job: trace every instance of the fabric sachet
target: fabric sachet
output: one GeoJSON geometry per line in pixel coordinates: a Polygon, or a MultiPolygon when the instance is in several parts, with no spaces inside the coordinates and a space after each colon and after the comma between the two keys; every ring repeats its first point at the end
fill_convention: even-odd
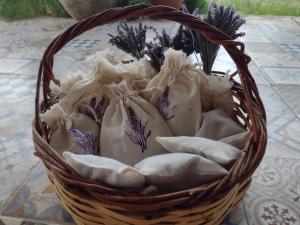
{"type": "Polygon", "coordinates": [[[186,54],[181,51],[177,51],[170,49],[165,52],[165,59],[164,63],[161,67],[161,71],[150,81],[145,90],[140,92],[141,95],[155,106],[169,126],[175,136],[185,135],[193,137],[200,127],[201,123],[201,107],[200,88],[197,82],[197,79],[193,70],[194,67],[190,59],[186,57],[186,54]]]}
{"type": "Polygon", "coordinates": [[[101,81],[106,84],[113,83],[113,82],[118,83],[123,80],[127,80],[133,87],[137,89],[141,89],[145,88],[149,81],[150,77],[153,77],[156,73],[151,66],[149,62],[145,59],[128,61],[127,63],[122,62],[118,62],[117,64],[112,63],[109,58],[104,57],[102,53],[96,53],[95,55],[90,57],[89,60],[92,66],[93,70],[92,75],[96,78],[101,77],[101,81]]]}
{"type": "Polygon", "coordinates": [[[63,156],[67,163],[80,175],[84,177],[99,181],[117,188],[132,189],[136,189],[140,188],[145,184],[145,180],[144,176],[133,167],[127,165],[115,160],[109,158],[101,157],[93,155],[79,155],[68,152],[64,152],[63,156]]]}
{"type": "Polygon", "coordinates": [[[177,191],[191,188],[207,183],[214,181],[224,176],[228,173],[227,170],[222,167],[216,163],[210,160],[198,155],[186,153],[170,153],[166,154],[158,155],[147,158],[135,165],[136,169],[145,176],[146,182],[148,184],[153,185],[158,187],[158,190],[165,192],[173,191],[177,191]]]}
{"type": "Polygon", "coordinates": [[[57,152],[61,153],[64,151],[69,151],[74,153],[83,154],[95,154],[95,155],[99,153],[99,134],[100,130],[98,124],[88,116],[81,113],[74,112],[70,114],[65,113],[60,105],[57,104],[52,106],[51,110],[46,112],[41,115],[41,120],[47,124],[51,129],[49,140],[50,144],[57,152]]]}
{"type": "Polygon", "coordinates": [[[233,112],[234,106],[232,91],[231,90],[233,83],[230,81],[229,76],[211,75],[207,75],[202,70],[198,70],[198,81],[200,86],[202,109],[203,113],[214,109],[221,108],[227,115],[231,116],[233,112]]]}
{"type": "Polygon", "coordinates": [[[196,135],[197,136],[220,141],[225,143],[230,144],[240,149],[244,147],[246,141],[248,136],[248,131],[243,128],[237,124],[234,120],[225,113],[222,109],[219,108],[214,110],[209,111],[202,114],[203,119],[202,124],[199,130],[196,135]]]}
{"type": "Polygon", "coordinates": [[[157,137],[156,140],[169,151],[174,153],[181,152],[190,153],[200,155],[217,163],[227,168],[234,163],[241,152],[240,150],[230,145],[221,142],[215,141],[205,138],[197,137],[193,137],[179,136],[177,137],[157,137]]]}
{"type": "Polygon", "coordinates": [[[133,165],[143,159],[147,157],[168,152],[160,145],[156,142],[155,137],[158,136],[173,136],[168,126],[155,107],[137,94],[137,92],[133,91],[126,81],[124,81],[119,84],[106,85],[104,92],[110,102],[104,114],[101,130],[100,139],[100,147],[102,156],[118,160],[129,165],[133,165]]]}

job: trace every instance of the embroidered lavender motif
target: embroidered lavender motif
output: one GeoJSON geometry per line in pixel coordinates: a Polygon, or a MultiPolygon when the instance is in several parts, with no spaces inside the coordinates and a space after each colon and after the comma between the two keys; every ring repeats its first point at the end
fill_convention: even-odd
{"type": "Polygon", "coordinates": [[[80,146],[80,147],[83,151],[84,154],[88,154],[97,155],[97,154],[95,151],[95,141],[92,134],[84,132],[81,131],[75,128],[69,128],[70,132],[74,135],[76,144],[80,146]]]}
{"type": "Polygon", "coordinates": [[[137,118],[136,114],[133,108],[132,107],[128,107],[127,111],[128,113],[128,118],[127,123],[128,127],[128,131],[125,131],[125,133],[133,143],[139,145],[141,148],[141,150],[144,154],[144,152],[147,148],[147,141],[148,137],[151,135],[151,131],[150,129],[146,136],[145,135],[145,131],[147,124],[148,126],[148,121],[144,124],[143,124],[141,119],[137,118]]]}
{"type": "Polygon", "coordinates": [[[158,109],[163,118],[167,121],[175,117],[175,113],[174,115],[173,110],[176,106],[172,106],[171,102],[169,98],[169,93],[170,89],[169,86],[167,86],[164,91],[162,95],[158,100],[158,109]]]}
{"type": "MultiPolygon", "coordinates": [[[[105,103],[105,99],[103,96],[102,98],[97,105],[97,102],[96,97],[93,97],[90,102],[89,105],[95,110],[96,116],[99,118],[97,119],[102,119],[102,118],[104,114],[104,107],[105,103]]],[[[93,113],[89,112],[87,112],[87,114],[90,118],[95,120],[93,113]]]]}

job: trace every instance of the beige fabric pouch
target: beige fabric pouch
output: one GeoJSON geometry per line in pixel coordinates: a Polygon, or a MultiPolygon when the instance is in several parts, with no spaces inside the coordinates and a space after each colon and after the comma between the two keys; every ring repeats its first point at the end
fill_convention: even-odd
{"type": "Polygon", "coordinates": [[[162,133],[166,136],[173,136],[168,126],[154,106],[141,97],[129,87],[125,80],[119,84],[106,85],[105,93],[110,102],[104,114],[101,130],[100,139],[101,156],[112,158],[120,161],[129,165],[133,165],[143,159],[147,157],[168,152],[154,140],[156,136],[163,136],[162,133]]]}
{"type": "Polygon", "coordinates": [[[205,112],[215,109],[220,108],[228,115],[231,116],[233,112],[234,106],[233,97],[231,89],[233,84],[229,79],[229,76],[211,75],[206,75],[202,70],[198,70],[198,81],[200,86],[201,92],[200,90],[201,95],[202,111],[205,112]]]}
{"type": "Polygon", "coordinates": [[[166,191],[166,192],[183,190],[191,188],[207,183],[214,181],[224,176],[228,173],[227,170],[222,167],[216,163],[210,160],[198,155],[186,153],[168,153],[170,154],[165,154],[154,156],[147,158],[135,165],[136,169],[145,176],[146,182],[151,185],[157,186],[160,191],[166,191]]]}
{"type": "Polygon", "coordinates": [[[170,49],[165,52],[165,60],[160,72],[150,81],[145,90],[141,91],[140,94],[142,96],[150,102],[156,107],[167,123],[175,136],[185,135],[193,137],[200,127],[201,123],[201,106],[200,89],[193,71],[193,65],[190,59],[181,51],[177,51],[170,49]]]}
{"type": "Polygon", "coordinates": [[[57,105],[52,106],[51,110],[41,115],[41,120],[43,121],[52,128],[50,136],[50,143],[60,154],[64,151],[69,151],[74,153],[83,154],[99,154],[99,141],[100,129],[97,123],[89,117],[81,113],[66,114],[60,105],[56,104],[57,105]]]}
{"type": "Polygon", "coordinates": [[[67,163],[80,175],[84,177],[103,182],[104,183],[117,188],[130,189],[136,189],[140,188],[145,184],[145,180],[144,176],[133,167],[127,165],[115,160],[109,158],[101,157],[93,155],[80,155],[74,154],[70,152],[64,152],[63,156],[67,163]]]}

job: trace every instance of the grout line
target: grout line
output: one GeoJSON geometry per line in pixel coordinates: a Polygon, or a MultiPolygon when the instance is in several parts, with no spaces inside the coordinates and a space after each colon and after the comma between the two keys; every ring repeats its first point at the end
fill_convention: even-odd
{"type": "MultiPolygon", "coordinates": [[[[287,101],[276,87],[277,86],[283,86],[281,85],[274,85],[273,88],[275,91],[280,97],[283,101],[288,107],[288,108],[294,115],[299,121],[300,119],[300,115],[297,114],[293,109],[288,101],[287,101]]],[[[290,84],[289,86],[291,86],[290,84]]],[[[299,86],[298,88],[300,88],[299,86]]],[[[296,89],[296,86],[295,87],[296,89]]]]}
{"type": "Polygon", "coordinates": [[[24,179],[22,180],[21,181],[14,190],[5,201],[3,205],[0,209],[0,216],[6,216],[4,215],[3,214],[3,213],[6,208],[11,202],[11,201],[16,194],[20,189],[23,186],[33,173],[34,169],[37,167],[40,162],[39,160],[35,165],[32,166],[24,179]]]}

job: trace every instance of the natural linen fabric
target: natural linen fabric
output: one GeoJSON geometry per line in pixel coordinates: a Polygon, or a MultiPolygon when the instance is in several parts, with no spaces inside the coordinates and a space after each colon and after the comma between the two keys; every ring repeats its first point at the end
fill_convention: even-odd
{"type": "Polygon", "coordinates": [[[231,116],[233,112],[234,106],[233,97],[231,89],[233,84],[230,80],[230,76],[210,75],[206,75],[202,70],[198,70],[198,79],[200,87],[201,93],[202,112],[206,112],[217,108],[221,108],[227,115],[231,116]]]}
{"type": "Polygon", "coordinates": [[[84,76],[83,76],[79,74],[74,74],[70,76],[69,76],[66,80],[62,82],[61,86],[59,86],[51,82],[51,89],[54,95],[58,96],[61,98],[65,97],[76,84],[80,81],[85,79],[84,76]]]}
{"type": "Polygon", "coordinates": [[[96,103],[100,103],[101,101],[105,101],[103,98],[103,87],[104,85],[98,80],[85,79],[78,81],[70,90],[59,102],[59,103],[66,113],[71,113],[76,110],[78,109],[79,105],[83,104],[86,105],[90,105],[92,99],[94,98],[96,102],[96,103]]]}
{"type": "Polygon", "coordinates": [[[225,143],[230,144],[238,148],[243,148],[247,139],[248,135],[248,131],[247,131],[236,123],[232,118],[225,113],[222,109],[218,108],[218,109],[213,110],[203,113],[202,116],[203,120],[200,128],[196,135],[197,136],[220,141],[225,143]]]}
{"type": "Polygon", "coordinates": [[[106,58],[101,54],[96,54],[88,59],[92,65],[93,70],[91,75],[97,79],[101,78],[102,82],[106,84],[114,82],[118,83],[125,79],[129,81],[132,86],[136,89],[140,90],[145,88],[149,81],[150,77],[154,76],[156,73],[146,59],[142,59],[138,61],[129,62],[125,64],[121,62],[117,64],[113,64],[106,58]]]}
{"type": "Polygon", "coordinates": [[[41,115],[41,120],[47,124],[51,129],[50,138],[49,139],[50,144],[58,153],[62,153],[64,151],[69,151],[74,153],[83,154],[99,154],[99,141],[100,129],[96,122],[89,117],[81,113],[74,112],[70,114],[65,113],[60,105],[57,104],[52,106],[51,110],[46,112],[41,115]]]}
{"type": "Polygon", "coordinates": [[[159,111],[169,126],[174,135],[177,136],[181,135],[194,136],[200,127],[201,121],[201,105],[200,90],[195,73],[193,70],[194,66],[189,58],[186,57],[186,54],[181,51],[177,51],[170,49],[165,52],[165,59],[164,63],[161,67],[161,71],[150,81],[145,90],[141,91],[140,94],[155,106],[159,111]]]}
{"type": "Polygon", "coordinates": [[[132,75],[137,75],[141,77],[146,79],[150,79],[158,73],[155,70],[151,65],[149,60],[148,59],[144,57],[139,60],[135,58],[129,54],[113,46],[112,46],[96,53],[95,55],[89,57],[88,59],[91,63],[93,65],[101,63],[102,59],[105,58],[110,63],[115,66],[121,71],[128,73],[132,75]]]}
{"type": "Polygon", "coordinates": [[[168,153],[170,154],[165,154],[154,156],[147,158],[135,165],[135,168],[145,176],[146,183],[152,185],[157,186],[160,191],[177,191],[191,188],[207,183],[214,181],[224,176],[228,173],[227,170],[222,167],[216,163],[210,160],[198,155],[186,153],[168,153]]]}
{"type": "Polygon", "coordinates": [[[169,151],[175,153],[182,152],[195,154],[200,155],[217,163],[227,168],[232,165],[237,158],[241,152],[240,150],[230,145],[221,142],[215,141],[205,138],[197,137],[193,137],[179,136],[177,137],[157,137],[156,140],[165,148],[169,151]]]}
{"type": "Polygon", "coordinates": [[[104,114],[101,130],[100,139],[101,156],[112,158],[120,161],[129,165],[133,165],[143,159],[147,157],[168,152],[154,140],[156,136],[171,136],[172,134],[168,126],[154,106],[141,97],[136,92],[135,93],[125,80],[119,84],[106,85],[104,92],[110,102],[104,114]]]}
{"type": "Polygon", "coordinates": [[[64,152],[63,156],[67,163],[80,175],[84,177],[99,181],[117,188],[132,189],[137,189],[143,186],[145,182],[144,176],[134,168],[115,160],[108,158],[92,155],[79,155],[68,152],[64,152]]]}

